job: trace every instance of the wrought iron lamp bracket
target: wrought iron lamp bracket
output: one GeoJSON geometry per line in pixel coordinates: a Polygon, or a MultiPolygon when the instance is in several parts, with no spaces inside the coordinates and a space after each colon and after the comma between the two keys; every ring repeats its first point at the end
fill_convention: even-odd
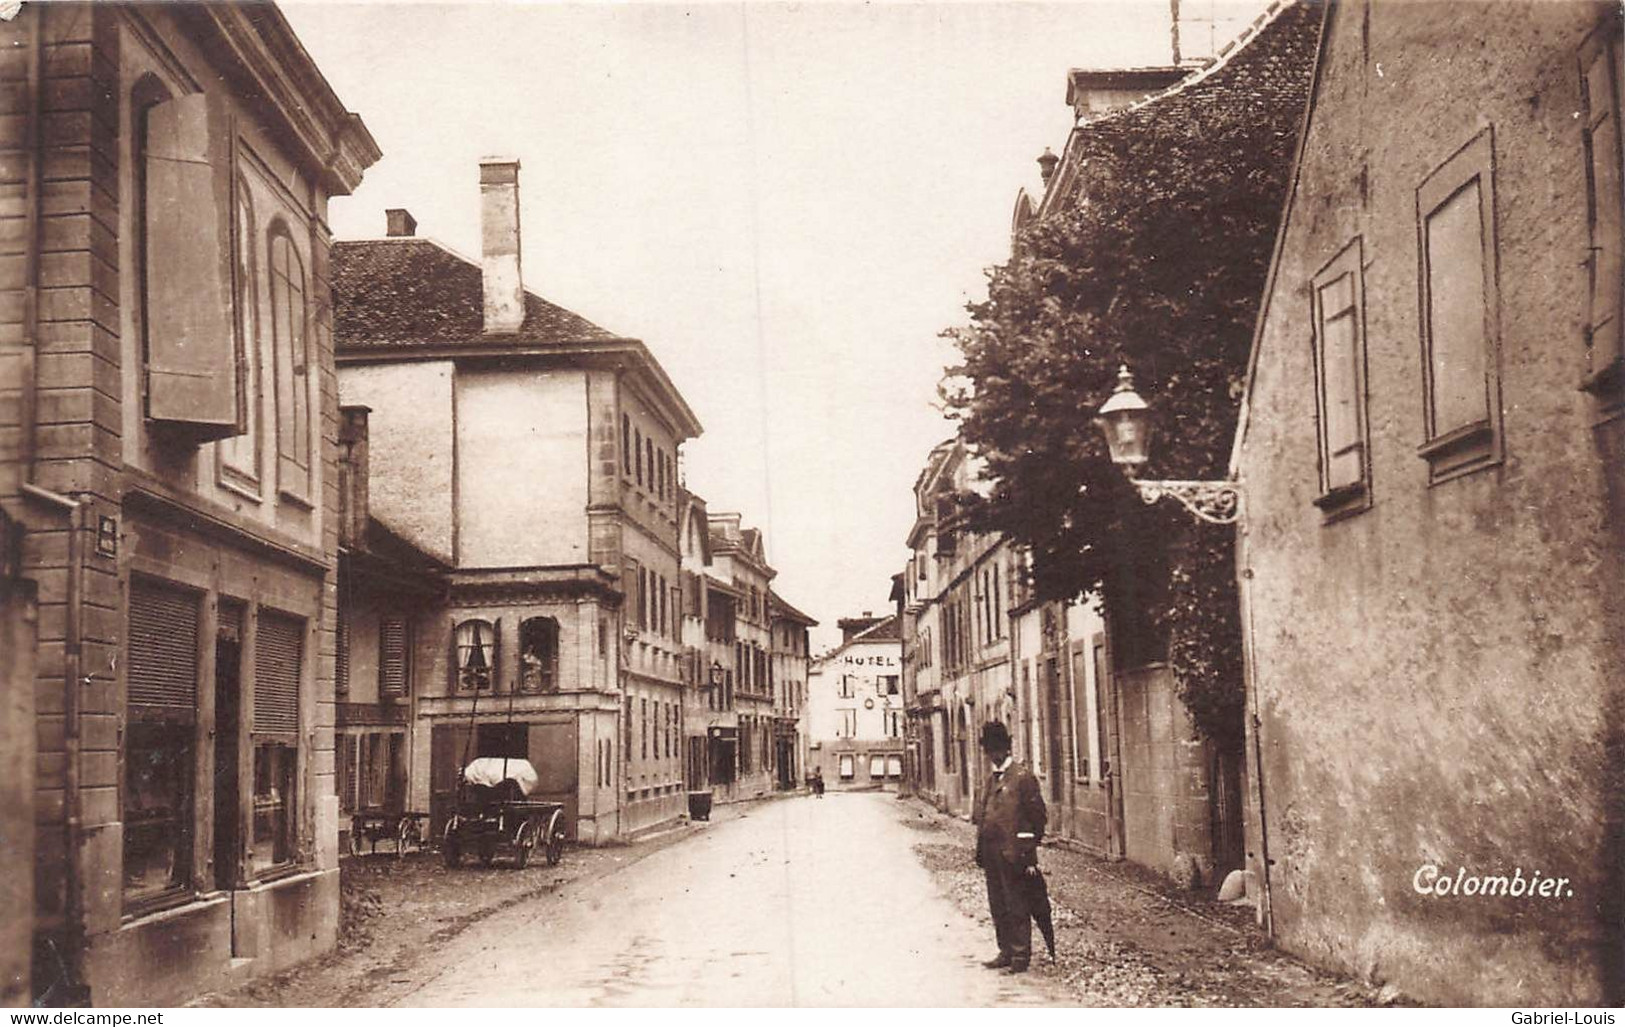
{"type": "Polygon", "coordinates": [[[1231,480],[1215,481],[1149,480],[1132,479],[1143,501],[1148,505],[1168,496],[1175,499],[1201,520],[1220,525],[1236,523],[1240,517],[1241,482],[1231,480]]]}

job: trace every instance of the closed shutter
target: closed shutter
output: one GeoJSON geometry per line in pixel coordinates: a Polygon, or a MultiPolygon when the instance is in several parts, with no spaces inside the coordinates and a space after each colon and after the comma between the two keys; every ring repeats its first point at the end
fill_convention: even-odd
{"type": "Polygon", "coordinates": [[[196,595],[132,579],[129,606],[129,646],[127,676],[129,706],[155,711],[180,719],[195,717],[197,686],[199,601],[196,595]]]}
{"type": "Polygon", "coordinates": [[[348,616],[341,613],[336,622],[335,693],[340,696],[347,695],[349,691],[350,652],[349,637],[348,616]]]}
{"type": "Polygon", "coordinates": [[[258,734],[297,734],[299,726],[300,671],[304,636],[304,622],[298,619],[271,613],[262,613],[259,618],[255,657],[253,731],[258,734]]]}
{"type": "Polygon", "coordinates": [[[382,696],[391,697],[404,697],[407,691],[407,625],[404,619],[389,618],[380,623],[379,689],[382,696]]]}
{"type": "Polygon", "coordinates": [[[214,96],[198,93],[166,100],[145,111],[143,185],[147,414],[154,420],[190,431],[199,440],[237,435],[244,429],[233,314],[231,238],[230,124],[223,104],[214,96]]]}

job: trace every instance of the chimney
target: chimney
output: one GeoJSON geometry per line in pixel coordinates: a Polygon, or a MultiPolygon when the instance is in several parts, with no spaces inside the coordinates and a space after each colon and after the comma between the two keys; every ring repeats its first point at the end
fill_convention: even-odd
{"type": "Polygon", "coordinates": [[[524,318],[524,294],[521,277],[518,178],[520,164],[516,158],[488,157],[480,161],[483,301],[483,326],[486,334],[513,334],[521,328],[524,318]]]}
{"type": "Polygon", "coordinates": [[[1047,187],[1053,175],[1060,158],[1053,154],[1052,150],[1046,146],[1043,154],[1036,159],[1040,166],[1042,180],[1047,187]]]}
{"type": "Polygon", "coordinates": [[[414,237],[417,222],[406,209],[395,208],[385,210],[388,237],[414,237]]]}

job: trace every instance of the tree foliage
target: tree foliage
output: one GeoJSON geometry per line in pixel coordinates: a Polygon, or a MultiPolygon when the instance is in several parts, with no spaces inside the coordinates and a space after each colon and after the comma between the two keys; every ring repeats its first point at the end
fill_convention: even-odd
{"type": "Polygon", "coordinates": [[[1242,691],[1231,528],[1201,527],[1171,500],[1145,508],[1109,457],[1092,415],[1113,389],[1119,364],[1127,363],[1152,409],[1157,439],[1144,477],[1189,479],[1222,477],[1226,470],[1252,331],[1290,168],[1295,120],[1240,104],[1212,104],[1181,111],[1180,116],[1107,119],[1088,128],[1079,190],[1065,206],[1025,229],[1009,262],[990,271],[987,301],[969,306],[970,323],[949,331],[964,358],[945,380],[944,395],[968,442],[984,457],[993,497],[969,511],[979,529],[1001,532],[1033,552],[1034,586],[1042,599],[1069,599],[1091,590],[1103,593],[1117,630],[1140,613],[1163,634],[1182,697],[1210,738],[1240,737],[1242,691]]]}

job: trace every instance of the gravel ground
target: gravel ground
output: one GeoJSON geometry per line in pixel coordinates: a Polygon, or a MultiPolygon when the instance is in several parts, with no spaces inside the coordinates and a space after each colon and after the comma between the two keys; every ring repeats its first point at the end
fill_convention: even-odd
{"type": "MultiPolygon", "coordinates": [[[[1039,954],[1044,946],[1035,929],[1034,972],[1058,982],[1077,1004],[1094,1006],[1368,1006],[1381,1004],[1373,990],[1351,980],[1314,969],[1272,949],[1254,924],[1251,908],[1217,904],[1188,893],[1175,893],[1151,873],[1127,863],[1111,863],[1075,850],[1047,844],[1040,857],[1054,908],[1058,955],[1056,963],[1039,954]]],[[[922,834],[914,851],[954,901],[986,927],[989,955],[994,949],[983,875],[973,864],[974,834],[972,826],[915,800],[898,803],[898,817],[922,834]]]]}
{"type": "MultiPolygon", "coordinates": [[[[641,860],[708,827],[683,821],[681,826],[631,843],[594,848],[568,847],[559,866],[549,867],[539,856],[523,871],[498,863],[488,869],[471,860],[455,871],[444,867],[437,852],[410,853],[402,860],[387,852],[341,860],[341,905],[339,942],[333,951],[279,974],[253,979],[238,987],[198,997],[189,1005],[212,1007],[331,1007],[383,1005],[418,981],[415,974],[423,954],[440,947],[487,917],[547,893],[582,886],[641,860]]],[[[716,807],[711,821],[721,823],[747,813],[757,802],[745,802],[716,807]]]]}

